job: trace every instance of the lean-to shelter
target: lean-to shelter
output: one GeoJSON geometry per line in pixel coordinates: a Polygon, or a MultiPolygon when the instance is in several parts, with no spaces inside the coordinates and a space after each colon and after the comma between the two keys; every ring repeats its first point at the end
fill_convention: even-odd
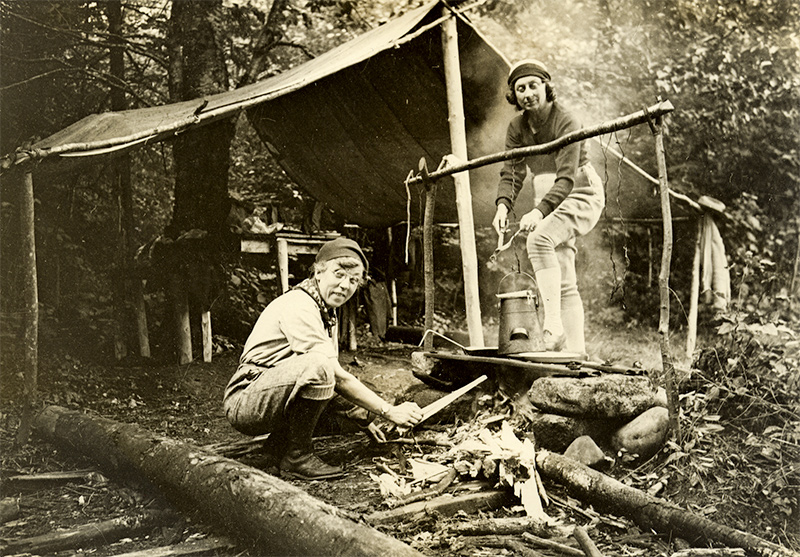
{"type": "MultiPolygon", "coordinates": [[[[417,223],[421,218],[424,194],[419,187],[406,188],[405,178],[423,156],[434,169],[446,154],[452,153],[440,23],[443,19],[442,3],[434,0],[309,61],[284,72],[239,89],[181,103],[124,111],[93,114],[7,158],[4,166],[36,159],[35,173],[54,169],[60,172],[76,164],[100,162],[99,158],[121,153],[140,145],[173,139],[177,134],[246,111],[250,123],[289,176],[306,192],[323,203],[348,222],[367,227],[387,227],[410,218],[417,223]]],[[[468,156],[472,158],[502,150],[506,125],[514,110],[504,99],[504,84],[510,62],[484,38],[463,14],[457,16],[458,43],[468,156]]],[[[499,168],[497,164],[470,172],[473,209],[477,224],[487,225],[494,211],[494,197],[499,168]]],[[[623,165],[627,216],[658,216],[658,201],[646,179],[623,165]]],[[[451,179],[439,191],[435,217],[438,222],[458,222],[451,179]]],[[[608,164],[609,181],[617,182],[617,164],[608,164]]],[[[594,146],[596,161],[604,156],[594,146]]]]}
{"type": "MultiPolygon", "coordinates": [[[[506,125],[515,111],[504,99],[509,60],[492,46],[462,13],[434,0],[292,69],[235,90],[175,104],[91,115],[25,149],[21,149],[2,160],[4,170],[14,166],[38,176],[48,171],[63,172],[74,165],[95,164],[144,144],[169,140],[192,129],[245,112],[267,148],[298,186],[350,223],[366,227],[386,227],[408,220],[416,223],[422,220],[425,193],[422,187],[406,185],[406,179],[423,156],[433,170],[448,153],[454,152],[450,105],[463,103],[463,125],[467,156],[471,159],[503,150],[506,125]],[[442,29],[444,23],[455,25],[460,98],[454,100],[446,73],[448,61],[442,29]]],[[[630,164],[606,163],[613,155],[596,141],[589,141],[591,158],[603,169],[609,183],[618,185],[614,204],[610,203],[606,214],[629,219],[660,217],[659,200],[650,178],[630,164]]],[[[488,226],[493,214],[499,163],[469,171],[468,196],[476,226],[488,226]]],[[[435,221],[464,224],[452,178],[441,179],[437,194],[435,221]]],[[[682,197],[674,197],[672,217],[699,214],[697,203],[682,197]]],[[[467,300],[477,300],[477,276],[468,277],[465,269],[465,290],[474,287],[467,300]]],[[[528,197],[517,204],[520,214],[532,200],[528,197]]],[[[479,329],[479,317],[472,329],[479,329]]]]}

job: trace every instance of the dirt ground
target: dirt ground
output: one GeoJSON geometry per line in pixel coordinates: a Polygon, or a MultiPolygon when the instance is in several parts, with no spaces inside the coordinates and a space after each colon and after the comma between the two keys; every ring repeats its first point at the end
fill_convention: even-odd
{"type": "MultiPolygon", "coordinates": [[[[195,362],[185,366],[120,365],[90,366],[68,361],[42,366],[39,379],[43,402],[86,411],[126,423],[135,423],[155,433],[202,446],[247,439],[229,426],[221,411],[221,398],[225,384],[235,369],[238,349],[216,354],[211,363],[195,362]]],[[[20,514],[0,528],[0,540],[13,540],[130,514],[148,505],[170,509],[157,493],[149,493],[94,475],[85,481],[30,491],[3,492],[3,496],[18,498],[20,514]]],[[[376,482],[370,476],[380,458],[396,458],[390,445],[375,444],[363,433],[325,437],[316,441],[317,451],[331,462],[346,465],[346,477],[337,481],[291,482],[316,497],[358,517],[382,507],[383,498],[376,482]]],[[[644,489],[663,479],[669,487],[660,495],[729,526],[749,531],[770,539],[785,539],[786,519],[768,516],[770,511],[754,499],[750,508],[726,511],[724,497],[701,481],[692,483],[687,466],[684,473],[665,474],[667,466],[663,455],[637,468],[616,467],[611,473],[629,484],[644,489]]],[[[559,503],[547,511],[560,520],[586,526],[605,556],[609,557],[642,555],[665,556],[682,547],[681,542],[644,532],[624,517],[603,515],[569,497],[553,484],[547,486],[559,503]]],[[[413,376],[410,356],[415,346],[365,341],[356,353],[343,352],[341,360],[349,369],[389,401],[403,396],[409,386],[422,384],[413,376]]],[[[20,411],[5,395],[0,425],[3,446],[2,477],[58,471],[95,469],[95,464],[85,456],[66,453],[36,439],[25,447],[15,447],[13,442],[20,411]]],[[[511,555],[508,550],[471,544],[447,533],[448,520],[434,518],[416,523],[403,523],[379,528],[428,555],[455,556],[511,555]]],[[[98,556],[116,555],[216,534],[213,527],[188,517],[153,529],[145,534],[77,551],[98,556]]],[[[243,544],[218,555],[259,555],[243,544]]],[[[264,468],[264,457],[251,455],[240,458],[247,465],[264,468]]],[[[520,516],[520,507],[490,512],[484,516],[520,516]]],[[[559,555],[542,549],[538,555],[559,555]]],[[[420,448],[404,447],[407,455],[420,448]]],[[[727,493],[734,508],[737,497],[727,493]]],[[[55,555],[76,554],[70,550],[55,555]]]]}

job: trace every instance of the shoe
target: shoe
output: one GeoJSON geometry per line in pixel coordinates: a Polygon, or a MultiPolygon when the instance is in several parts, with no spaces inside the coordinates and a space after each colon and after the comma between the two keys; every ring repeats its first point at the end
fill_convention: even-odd
{"type": "Polygon", "coordinates": [[[324,462],[313,453],[293,454],[296,451],[291,451],[282,458],[280,465],[280,474],[282,478],[290,479],[313,480],[333,479],[341,477],[345,474],[342,467],[329,465],[324,462]]]}
{"type": "Polygon", "coordinates": [[[309,480],[331,479],[340,477],[345,473],[341,467],[328,465],[316,456],[313,451],[312,436],[321,415],[329,400],[314,400],[297,397],[288,408],[287,450],[280,462],[279,468],[281,477],[309,480]]]}
{"type": "Polygon", "coordinates": [[[562,351],[566,342],[566,334],[562,332],[560,336],[555,336],[553,333],[546,329],[543,334],[543,339],[544,343],[545,351],[552,352],[558,352],[562,351]]]}

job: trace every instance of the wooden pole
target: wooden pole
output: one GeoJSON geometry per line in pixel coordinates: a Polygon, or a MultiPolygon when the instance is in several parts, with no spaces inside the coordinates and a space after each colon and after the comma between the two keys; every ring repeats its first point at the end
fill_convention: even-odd
{"type": "Polygon", "coordinates": [[[170,277],[176,345],[179,364],[182,365],[191,362],[192,358],[192,345],[188,294],[182,280],[181,276],[177,273],[172,273],[170,277]]]}
{"type": "Polygon", "coordinates": [[[20,220],[22,247],[22,279],[20,287],[20,296],[23,306],[23,349],[22,360],[23,382],[23,406],[21,420],[16,439],[17,443],[21,445],[26,444],[29,438],[38,398],[38,290],[36,257],[34,191],[32,172],[28,171],[23,176],[22,193],[20,200],[20,220]]]}
{"type": "Polygon", "coordinates": [[[678,386],[675,377],[675,369],[670,352],[669,333],[670,300],[669,279],[673,242],[671,212],[664,146],[663,141],[662,119],[659,115],[651,128],[655,137],[659,179],[659,187],[661,203],[663,228],[663,241],[661,267],[659,275],[660,311],[658,330],[668,408],[671,434],[680,441],[681,435],[679,416],[678,386]]]}
{"type": "Polygon", "coordinates": [[[705,223],[705,217],[700,217],[698,224],[697,235],[692,267],[692,279],[691,284],[687,334],[686,354],[690,359],[696,346],[699,298],[700,280],[700,273],[701,251],[702,240],[705,223]]]}
{"type": "MultiPolygon", "coordinates": [[[[475,347],[484,347],[478,284],[478,266],[469,175],[466,171],[453,174],[456,193],[465,294],[466,313],[470,344],[475,347]]],[[[452,15],[442,23],[442,38],[448,106],[448,117],[450,132],[452,153],[461,160],[467,160],[467,149],[457,30],[457,19],[452,15]]],[[[449,16],[451,11],[445,5],[442,16],[449,16]]]]}
{"type": "Polygon", "coordinates": [[[202,348],[203,358],[203,362],[212,362],[213,343],[212,332],[211,310],[206,310],[201,313],[202,348]]]}
{"type": "MultiPolygon", "coordinates": [[[[434,233],[433,229],[437,184],[426,180],[424,183],[426,191],[426,197],[423,222],[423,263],[425,303],[424,326],[426,331],[433,330],[434,325],[435,305],[434,255],[433,251],[434,233]]],[[[424,335],[424,347],[427,352],[433,349],[433,339],[431,335],[424,335]]],[[[424,177],[428,175],[426,159],[422,157],[419,163],[420,174],[424,177]]]]}
{"type": "MultiPolygon", "coordinates": [[[[451,175],[511,159],[551,153],[573,143],[601,135],[628,128],[648,122],[653,118],[661,116],[673,111],[675,107],[667,100],[642,110],[613,120],[577,130],[561,137],[554,141],[543,144],[517,148],[479,157],[465,162],[440,169],[430,173],[430,179],[434,180],[451,175]]],[[[423,179],[419,176],[413,176],[407,182],[409,186],[419,184],[423,179]]],[[[693,204],[692,200],[683,196],[681,198],[693,204]]]]}

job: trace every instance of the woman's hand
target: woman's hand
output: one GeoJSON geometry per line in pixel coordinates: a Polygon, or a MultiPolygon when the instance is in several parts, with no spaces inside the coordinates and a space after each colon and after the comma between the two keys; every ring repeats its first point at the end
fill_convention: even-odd
{"type": "Polygon", "coordinates": [[[382,429],[375,422],[371,422],[367,427],[367,433],[376,441],[380,443],[385,443],[387,440],[386,436],[382,429]]]}
{"type": "Polygon", "coordinates": [[[422,411],[416,403],[412,402],[406,402],[396,406],[391,406],[384,416],[387,419],[400,426],[411,427],[419,423],[423,416],[422,411]]]}
{"type": "Polygon", "coordinates": [[[533,210],[523,216],[520,220],[520,230],[529,232],[535,229],[538,224],[542,221],[544,217],[541,211],[537,209],[533,209],[533,210]]]}
{"type": "Polygon", "coordinates": [[[508,223],[508,207],[503,203],[499,203],[497,207],[496,213],[494,218],[492,224],[495,230],[500,237],[506,230],[508,223]]]}

